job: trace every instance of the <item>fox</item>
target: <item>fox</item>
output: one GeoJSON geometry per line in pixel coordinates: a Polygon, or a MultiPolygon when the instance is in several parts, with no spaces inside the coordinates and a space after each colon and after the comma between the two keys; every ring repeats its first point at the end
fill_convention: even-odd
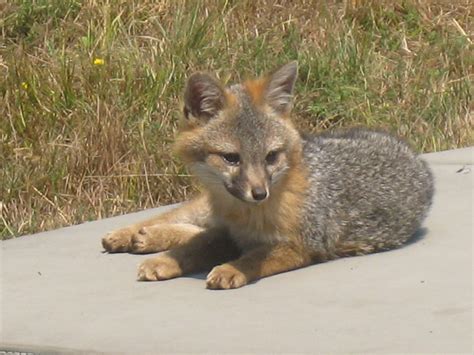
{"type": "Polygon", "coordinates": [[[428,165],[402,140],[388,133],[366,128],[337,129],[311,135],[299,132],[290,118],[299,65],[293,61],[264,76],[226,87],[210,73],[194,72],[186,81],[182,122],[173,149],[192,174],[200,181],[201,191],[197,197],[151,219],[111,232],[102,238],[102,245],[107,253],[129,252],[138,254],[159,253],[154,257],[144,260],[138,269],[138,281],[158,281],[171,279],[187,274],[209,271],[205,286],[210,289],[235,289],[272,275],[343,257],[364,255],[398,248],[406,244],[420,227],[430,208],[434,192],[434,180],[428,165]]]}

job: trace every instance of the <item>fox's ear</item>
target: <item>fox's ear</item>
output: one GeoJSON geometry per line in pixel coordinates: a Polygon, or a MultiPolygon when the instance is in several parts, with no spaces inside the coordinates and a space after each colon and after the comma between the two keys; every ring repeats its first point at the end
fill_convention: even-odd
{"type": "Polygon", "coordinates": [[[277,70],[267,78],[268,80],[265,95],[266,102],[277,112],[283,114],[289,113],[291,109],[292,103],[294,85],[297,77],[298,66],[296,61],[292,61],[277,70]]]}
{"type": "Polygon", "coordinates": [[[186,118],[191,118],[190,114],[196,119],[207,121],[218,113],[218,112],[224,108],[226,99],[223,88],[217,80],[208,74],[199,72],[191,75],[188,79],[184,95],[184,114],[186,118]]]}

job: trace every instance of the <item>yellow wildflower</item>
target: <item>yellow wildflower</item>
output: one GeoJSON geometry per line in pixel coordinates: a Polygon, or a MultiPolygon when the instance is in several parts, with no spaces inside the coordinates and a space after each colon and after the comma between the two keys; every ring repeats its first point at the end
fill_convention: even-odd
{"type": "Polygon", "coordinates": [[[93,62],[94,65],[99,66],[104,65],[105,63],[104,59],[100,58],[95,58],[93,62]]]}
{"type": "Polygon", "coordinates": [[[27,82],[23,82],[22,81],[21,86],[24,90],[27,90],[29,86],[27,82]]]}

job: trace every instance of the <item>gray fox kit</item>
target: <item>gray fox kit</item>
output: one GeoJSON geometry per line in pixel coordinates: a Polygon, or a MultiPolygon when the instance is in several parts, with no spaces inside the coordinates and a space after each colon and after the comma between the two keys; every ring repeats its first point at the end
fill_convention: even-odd
{"type": "Polygon", "coordinates": [[[207,277],[207,287],[213,289],[237,288],[260,278],[340,257],[366,254],[396,248],[405,243],[420,226],[431,204],[433,192],[433,179],[427,165],[401,141],[387,134],[363,129],[342,130],[308,137],[299,134],[290,121],[293,88],[297,75],[297,62],[291,62],[268,76],[225,88],[213,77],[204,73],[194,73],[188,80],[184,96],[184,123],[175,145],[175,150],[203,185],[203,192],[199,197],[155,218],[112,232],[103,238],[102,244],[107,252],[149,253],[167,251],[143,262],[138,271],[138,279],[151,281],[170,279],[184,274],[213,268],[207,277]]]}

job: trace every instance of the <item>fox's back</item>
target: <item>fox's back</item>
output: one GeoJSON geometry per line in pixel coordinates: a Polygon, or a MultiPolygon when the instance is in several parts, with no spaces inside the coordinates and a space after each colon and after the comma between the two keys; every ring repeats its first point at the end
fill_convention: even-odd
{"type": "Polygon", "coordinates": [[[406,144],[392,136],[379,132],[361,129],[352,129],[304,138],[303,158],[308,169],[309,186],[304,203],[302,221],[302,227],[304,238],[308,245],[318,250],[323,249],[327,251],[327,258],[351,254],[361,254],[398,247],[407,241],[419,227],[429,208],[433,193],[433,183],[431,174],[425,162],[418,158],[406,144]]]}

